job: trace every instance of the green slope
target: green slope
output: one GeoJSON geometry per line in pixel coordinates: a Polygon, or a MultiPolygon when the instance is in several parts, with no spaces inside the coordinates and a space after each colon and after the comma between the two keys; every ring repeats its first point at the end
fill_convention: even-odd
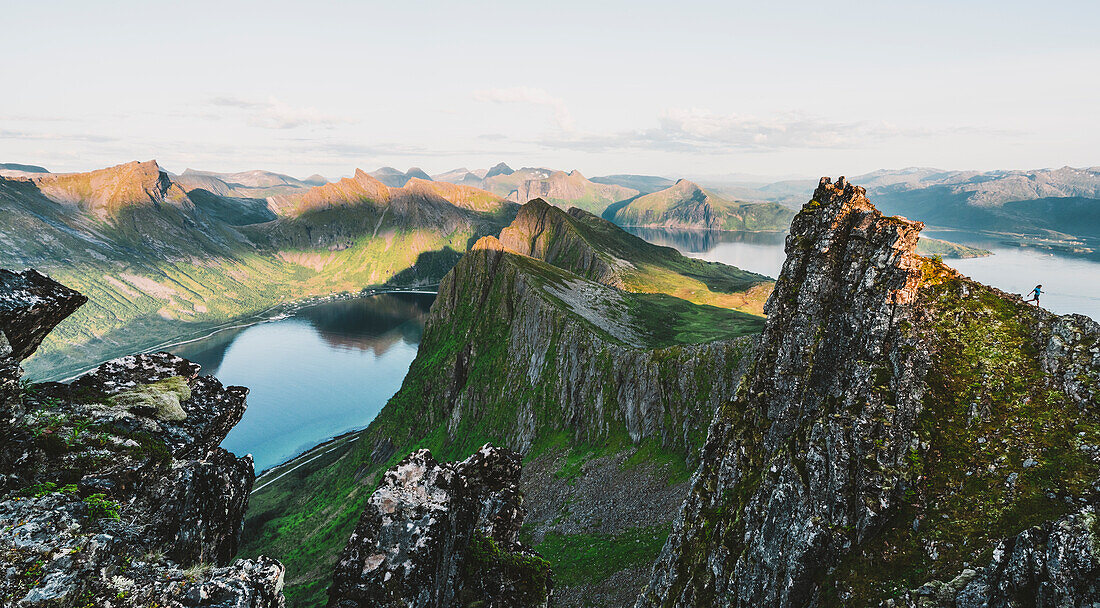
{"type": "Polygon", "coordinates": [[[193,198],[167,179],[155,162],[132,163],[87,174],[45,177],[40,181],[0,179],[0,266],[19,269],[31,266],[88,295],[91,301],[52,332],[36,355],[25,364],[30,374],[39,379],[66,377],[106,359],[202,335],[218,327],[252,320],[275,307],[285,306],[308,297],[360,290],[381,284],[435,284],[480,235],[495,233],[510,220],[515,208],[463,190],[457,206],[432,191],[380,190],[381,197],[349,196],[337,206],[325,205],[329,191],[322,187],[306,191],[313,206],[303,213],[261,222],[275,216],[259,200],[224,197],[196,190],[193,198]]]}
{"type": "Polygon", "coordinates": [[[615,208],[609,219],[620,225],[720,230],[757,231],[781,231],[786,230],[795,214],[794,210],[775,203],[747,203],[728,200],[715,195],[686,180],[680,180],[669,188],[641,196],[615,208]]]}
{"type": "MultiPolygon", "coordinates": [[[[524,480],[532,515],[525,530],[562,572],[563,597],[634,596],[634,581],[651,562],[686,491],[687,475],[712,414],[727,391],[733,391],[763,318],[727,308],[699,305],[662,293],[635,293],[584,277],[575,263],[582,244],[595,254],[672,265],[679,253],[635,241],[615,226],[554,209],[559,227],[572,229],[565,247],[556,235],[545,252],[552,263],[509,251],[495,237],[482,239],[443,280],[416,357],[401,388],[366,430],[335,440],[259,477],[245,529],[243,555],[274,554],[288,566],[287,593],[293,607],[321,605],[334,561],[382,472],[412,450],[426,446],[438,459],[463,459],[487,441],[525,452],[528,471],[542,471],[544,478],[524,480]],[[606,522],[584,519],[566,506],[595,484],[599,495],[621,490],[606,522]],[[654,514],[644,509],[656,494],[664,494],[667,506],[654,514]],[[583,566],[600,556],[623,560],[593,570],[583,566]],[[638,519],[657,518],[639,529],[638,519]]],[[[540,206],[528,204],[510,228],[514,237],[540,206]]],[[[729,267],[710,271],[756,281],[729,267]]]]}

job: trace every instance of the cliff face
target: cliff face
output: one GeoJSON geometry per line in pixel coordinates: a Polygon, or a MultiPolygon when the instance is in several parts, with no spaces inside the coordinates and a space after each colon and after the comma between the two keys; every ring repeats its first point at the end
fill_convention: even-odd
{"type": "Polygon", "coordinates": [[[617,258],[623,275],[673,277],[657,286],[681,285],[697,275],[719,287],[753,286],[767,279],[726,266],[687,259],[670,249],[640,243],[614,225],[583,212],[564,212],[539,201],[527,204],[501,238],[533,256],[519,254],[494,237],[484,237],[442,281],[415,359],[401,388],[367,429],[317,461],[294,463],[296,474],[273,480],[253,497],[257,515],[249,521],[248,555],[278,547],[291,572],[292,596],[304,607],[322,590],[316,556],[329,538],[345,539],[366,505],[365,487],[373,487],[384,471],[415,449],[428,448],[438,460],[464,459],[487,442],[518,451],[528,460],[519,484],[528,497],[527,541],[561,570],[562,585],[555,584],[555,604],[578,607],[594,601],[626,606],[638,595],[638,581],[657,554],[687,488],[688,472],[714,411],[740,379],[763,319],[730,309],[698,305],[665,293],[634,293],[611,286],[604,273],[581,274],[617,258]],[[287,499],[323,480],[326,490],[307,507],[287,499]]]}
{"type": "Polygon", "coordinates": [[[733,398],[720,407],[711,427],[690,492],[638,606],[749,606],[874,605],[887,600],[912,604],[938,601],[942,605],[1075,605],[1095,600],[1095,508],[1098,474],[1100,329],[1084,316],[1057,317],[959,276],[940,264],[913,254],[921,223],[881,216],[867,200],[862,188],[825,179],[791,225],[785,266],[765,309],[768,315],[755,363],[733,398]]]}
{"type": "Polygon", "coordinates": [[[526,513],[518,486],[520,471],[520,454],[487,446],[460,463],[437,463],[426,449],[412,453],[388,471],[374,492],[335,569],[328,605],[333,608],[371,608],[379,606],[442,607],[475,605],[490,608],[549,607],[551,587],[549,564],[518,542],[519,531],[526,513]]]}
{"type": "Polygon", "coordinates": [[[239,458],[217,446],[244,413],[246,388],[222,386],[214,377],[198,377],[198,366],[165,353],[128,357],[107,363],[69,385],[50,383],[21,386],[9,365],[30,353],[49,329],[83,302],[84,297],[32,271],[18,274],[0,270],[0,344],[12,346],[5,355],[2,432],[5,439],[0,449],[0,569],[6,571],[0,590],[6,606],[146,606],[150,605],[282,607],[282,565],[265,558],[229,563],[236,552],[254,475],[251,457],[239,458]]]}
{"type": "MultiPolygon", "coordinates": [[[[625,284],[612,263],[598,252],[596,248],[582,237],[568,220],[558,210],[538,197],[522,206],[514,222],[500,232],[499,241],[505,248],[530,257],[541,259],[553,265],[568,269],[588,279],[623,289],[625,284]]],[[[578,214],[585,212],[573,208],[572,213],[578,214]]]]}
{"type": "Polygon", "coordinates": [[[471,429],[484,428],[511,448],[526,451],[540,433],[563,429],[579,440],[596,442],[616,431],[628,434],[634,442],[651,437],[667,447],[686,451],[701,440],[701,432],[724,394],[732,391],[740,377],[742,360],[753,348],[748,337],[651,349],[644,329],[632,324],[621,291],[588,282],[504,250],[489,248],[494,244],[488,241],[468,254],[442,282],[420,345],[435,357],[416,366],[409,385],[397,397],[445,405],[440,413],[448,422],[448,435],[461,439],[471,429]]]}

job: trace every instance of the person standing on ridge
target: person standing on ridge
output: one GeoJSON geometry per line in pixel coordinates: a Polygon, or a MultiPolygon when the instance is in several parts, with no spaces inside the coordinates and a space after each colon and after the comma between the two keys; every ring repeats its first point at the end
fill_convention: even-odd
{"type": "Polygon", "coordinates": [[[1024,302],[1034,302],[1037,307],[1039,304],[1039,299],[1042,292],[1041,291],[1042,285],[1040,284],[1034,287],[1032,291],[1032,298],[1024,302]]]}

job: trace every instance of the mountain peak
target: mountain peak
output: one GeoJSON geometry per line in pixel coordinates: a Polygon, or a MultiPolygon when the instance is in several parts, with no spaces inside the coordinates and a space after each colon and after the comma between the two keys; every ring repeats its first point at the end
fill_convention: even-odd
{"type": "Polygon", "coordinates": [[[488,179],[498,175],[510,175],[514,173],[513,169],[509,167],[506,163],[500,162],[489,170],[484,179],[488,179]]]}
{"type": "Polygon", "coordinates": [[[76,205],[102,218],[111,217],[123,208],[137,206],[158,206],[167,201],[183,203],[187,199],[182,189],[174,185],[155,160],[141,162],[135,161],[85,173],[57,174],[48,174],[32,179],[45,196],[56,202],[76,205]]]}

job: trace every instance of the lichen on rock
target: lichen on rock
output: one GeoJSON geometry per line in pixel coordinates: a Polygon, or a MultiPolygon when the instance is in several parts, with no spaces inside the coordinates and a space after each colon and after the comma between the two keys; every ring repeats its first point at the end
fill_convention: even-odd
{"type": "Polygon", "coordinates": [[[935,261],[914,254],[921,223],[881,216],[858,186],[825,178],[794,221],[786,245],[788,257],[766,308],[768,317],[753,368],[713,421],[691,491],[637,606],[800,606],[928,604],[952,606],[1086,605],[1097,600],[1095,551],[1086,531],[1100,495],[1100,390],[1100,325],[1080,316],[1059,317],[964,277],[935,261]]]}
{"type": "Polygon", "coordinates": [[[50,606],[59,608],[176,606],[180,607],[277,608],[284,606],[282,564],[267,558],[233,561],[254,476],[252,457],[238,457],[218,446],[244,413],[246,388],[222,386],[214,377],[198,377],[199,366],[167,353],[126,357],[106,363],[70,384],[19,384],[20,359],[31,353],[48,331],[84,301],[84,297],[32,271],[20,274],[0,270],[0,335],[5,336],[0,381],[8,392],[0,396],[4,410],[0,425],[0,560],[0,601],[5,606],[50,606]]]}
{"type": "Polygon", "coordinates": [[[525,513],[518,487],[521,456],[513,451],[487,446],[459,463],[437,463],[426,449],[413,452],[388,471],[370,500],[339,561],[329,591],[330,608],[369,608],[385,606],[407,606],[411,608],[477,606],[491,608],[549,607],[552,579],[549,564],[517,541],[525,513]]]}

